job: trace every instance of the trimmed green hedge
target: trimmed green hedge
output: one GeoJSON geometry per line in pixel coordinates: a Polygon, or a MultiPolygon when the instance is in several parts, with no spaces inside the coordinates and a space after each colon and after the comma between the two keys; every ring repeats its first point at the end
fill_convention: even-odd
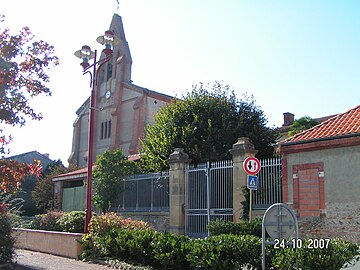
{"type": "Polygon", "coordinates": [[[157,232],[150,229],[141,230],[137,230],[117,228],[106,232],[101,237],[91,238],[84,236],[84,251],[81,258],[87,258],[94,259],[94,254],[102,258],[110,258],[117,259],[137,264],[150,265],[170,269],[191,269],[195,268],[206,269],[234,269],[234,267],[242,267],[248,264],[253,265],[259,265],[259,258],[261,251],[261,240],[254,236],[248,235],[244,236],[226,235],[222,235],[206,238],[208,239],[193,239],[183,236],[178,236],[168,233],[157,232]]]}
{"type": "Polygon", "coordinates": [[[261,238],[262,236],[262,219],[260,218],[256,218],[250,222],[248,221],[242,221],[239,223],[235,223],[227,221],[221,220],[216,220],[209,222],[208,227],[209,232],[212,236],[224,234],[245,235],[253,235],[261,238]]]}
{"type": "MultiPolygon", "coordinates": [[[[128,224],[135,222],[132,226],[122,226],[118,220],[110,215],[110,217],[96,217],[91,220],[91,232],[83,238],[84,248],[82,259],[93,259],[104,258],[124,261],[128,263],[154,266],[158,269],[240,269],[244,267],[251,269],[261,269],[261,238],[253,235],[222,234],[211,236],[205,239],[194,239],[184,236],[178,236],[168,233],[157,232],[149,228],[144,224],[140,225],[135,221],[127,220],[128,224]]],[[[294,250],[289,248],[277,249],[267,246],[266,269],[275,269],[280,270],[291,269],[296,259],[303,270],[341,269],[344,264],[351,261],[359,252],[359,245],[343,240],[335,239],[330,241],[328,248],[320,249],[309,249],[303,248],[294,250]]],[[[258,230],[254,228],[253,232],[258,230]]]]}
{"type": "Polygon", "coordinates": [[[318,270],[341,269],[345,263],[350,262],[354,257],[359,255],[359,245],[340,239],[331,239],[327,248],[309,248],[308,241],[304,241],[302,248],[295,249],[287,248],[278,250],[272,260],[272,264],[279,270],[284,270],[291,269],[296,261],[301,268],[305,270],[318,270]]]}

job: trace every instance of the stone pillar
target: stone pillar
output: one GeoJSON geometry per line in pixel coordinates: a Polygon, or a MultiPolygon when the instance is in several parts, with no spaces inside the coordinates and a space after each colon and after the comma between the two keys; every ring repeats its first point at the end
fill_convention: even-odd
{"type": "Polygon", "coordinates": [[[249,139],[245,137],[238,138],[238,141],[235,143],[230,151],[232,155],[233,161],[233,222],[239,222],[243,212],[243,208],[241,202],[245,200],[245,198],[242,192],[242,186],[247,186],[246,180],[248,176],[243,168],[243,162],[247,157],[254,156],[259,151],[255,150],[255,149],[253,144],[249,142],[249,139]]]}
{"type": "Polygon", "coordinates": [[[175,148],[174,152],[169,156],[168,163],[170,167],[169,172],[169,209],[170,214],[169,227],[169,232],[179,235],[185,235],[185,171],[186,166],[190,161],[188,156],[182,148],[175,148]]]}

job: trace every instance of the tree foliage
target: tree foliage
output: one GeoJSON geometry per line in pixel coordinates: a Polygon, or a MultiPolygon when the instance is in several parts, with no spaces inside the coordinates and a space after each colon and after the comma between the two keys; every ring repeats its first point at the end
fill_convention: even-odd
{"type": "Polygon", "coordinates": [[[94,196],[93,196],[95,205],[100,208],[105,213],[117,199],[121,191],[122,186],[121,184],[125,176],[135,174],[138,170],[138,166],[134,161],[129,161],[123,154],[122,149],[117,149],[112,151],[108,150],[102,154],[98,156],[95,165],[93,172],[94,182],[93,180],[94,188],[94,196]]]}
{"type": "Polygon", "coordinates": [[[39,176],[41,173],[41,169],[42,169],[40,161],[36,161],[32,164],[27,164],[23,162],[19,162],[12,160],[4,159],[0,159],[0,193],[11,193],[17,190],[21,186],[21,181],[24,177],[28,175],[32,175],[39,176]]]}
{"type": "MultiPolygon", "coordinates": [[[[51,95],[51,91],[46,85],[49,81],[49,76],[45,73],[50,67],[58,65],[58,57],[54,55],[54,47],[41,40],[36,40],[28,27],[24,27],[18,34],[12,35],[8,27],[4,29],[0,28],[0,153],[5,154],[9,143],[12,139],[10,134],[6,134],[6,126],[24,125],[27,118],[38,120],[42,119],[42,115],[34,110],[30,105],[30,99],[42,94],[51,95]]],[[[0,192],[1,194],[14,192],[20,185],[20,181],[28,174],[39,175],[41,170],[41,164],[35,161],[34,164],[21,163],[14,161],[3,159],[0,162],[0,192]]],[[[0,14],[0,23],[4,22],[4,16],[0,14]]]]}
{"type": "Polygon", "coordinates": [[[52,180],[56,175],[67,173],[78,169],[77,167],[70,165],[69,168],[64,167],[64,166],[60,159],[49,164],[43,171],[41,177],[37,182],[31,194],[33,200],[36,206],[40,211],[44,212],[48,210],[52,210],[54,206],[54,184],[52,180]]]}
{"type": "MultiPolygon", "coordinates": [[[[49,81],[49,77],[46,72],[50,67],[58,65],[58,57],[54,55],[54,47],[41,40],[36,40],[28,27],[24,27],[18,34],[12,35],[8,28],[0,29],[0,124],[0,141],[2,145],[0,152],[4,153],[6,145],[11,139],[11,135],[5,135],[5,129],[6,125],[24,125],[27,118],[38,120],[42,119],[42,115],[34,110],[30,105],[29,100],[41,94],[51,95],[51,91],[46,85],[49,81]]],[[[0,22],[4,22],[4,16],[0,14],[0,22]]]]}
{"type": "Polygon", "coordinates": [[[308,116],[305,116],[298,119],[297,119],[291,124],[290,129],[288,133],[289,136],[292,136],[302,132],[303,131],[313,127],[314,126],[318,124],[318,122],[312,118],[308,116]]]}
{"type": "Polygon", "coordinates": [[[270,157],[273,153],[273,146],[277,137],[275,130],[266,126],[267,120],[263,111],[256,105],[253,97],[237,98],[233,90],[230,94],[230,86],[215,81],[211,84],[205,85],[201,83],[197,85],[180,100],[176,100],[172,103],[160,109],[154,118],[154,124],[147,125],[145,129],[145,137],[142,143],[142,163],[145,169],[156,171],[167,168],[167,159],[176,146],[184,149],[194,163],[226,159],[230,157],[229,150],[239,137],[249,137],[251,141],[259,152],[257,157],[270,157]]]}

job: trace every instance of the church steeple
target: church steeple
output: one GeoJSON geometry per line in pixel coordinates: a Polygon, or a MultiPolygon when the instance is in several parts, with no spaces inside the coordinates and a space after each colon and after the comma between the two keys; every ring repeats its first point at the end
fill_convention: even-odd
{"type": "Polygon", "coordinates": [[[128,43],[126,40],[125,34],[123,26],[122,19],[118,14],[114,14],[112,20],[110,27],[110,30],[114,32],[114,33],[117,38],[118,44],[114,44],[114,50],[113,54],[116,58],[114,64],[118,66],[118,70],[122,74],[117,73],[121,79],[121,81],[130,82],[131,80],[131,70],[132,60],[130,51],[128,43]]]}

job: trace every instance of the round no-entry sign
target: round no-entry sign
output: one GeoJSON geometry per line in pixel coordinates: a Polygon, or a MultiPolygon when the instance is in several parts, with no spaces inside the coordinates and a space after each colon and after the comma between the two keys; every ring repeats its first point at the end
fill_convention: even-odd
{"type": "Polygon", "coordinates": [[[258,174],[261,168],[260,161],[255,157],[248,157],[244,160],[243,165],[243,167],[246,173],[250,175],[254,175],[258,174]]]}

